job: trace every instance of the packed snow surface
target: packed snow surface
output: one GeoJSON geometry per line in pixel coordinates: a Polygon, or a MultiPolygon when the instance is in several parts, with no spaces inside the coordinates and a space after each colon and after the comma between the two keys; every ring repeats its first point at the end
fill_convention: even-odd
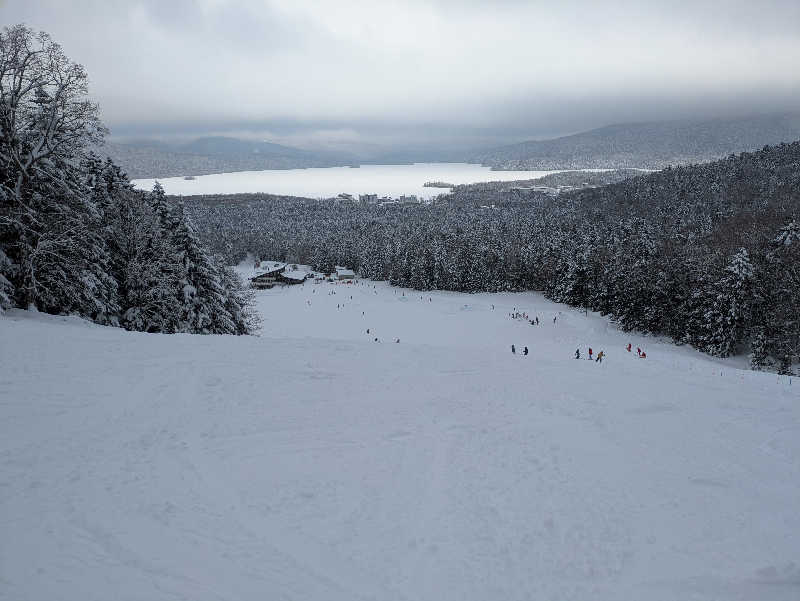
{"type": "MultiPolygon", "coordinates": [[[[258,192],[316,198],[321,197],[330,198],[344,192],[357,196],[361,194],[374,194],[396,198],[402,195],[415,195],[419,198],[428,199],[450,191],[444,188],[424,187],[425,182],[444,181],[455,184],[466,184],[479,182],[524,180],[538,178],[558,171],[492,171],[488,168],[477,164],[455,163],[419,163],[406,165],[364,165],[358,168],[344,167],[250,171],[197,176],[190,180],[180,177],[158,179],[167,193],[178,195],[251,193],[258,192]]],[[[157,179],[140,179],[133,182],[139,189],[151,190],[157,179]]]]}
{"type": "Polygon", "coordinates": [[[13,311],[0,318],[0,598],[11,601],[170,600],[368,600],[796,601],[800,596],[800,381],[748,371],[654,339],[622,333],[604,319],[547,302],[538,294],[421,293],[372,283],[310,283],[258,292],[264,325],[261,337],[238,337],[142,334],[91,325],[77,319],[13,311]],[[606,354],[603,363],[573,358],[577,347],[585,358],[589,346],[606,354]],[[540,320],[538,327],[509,315],[517,311],[540,320]]]}

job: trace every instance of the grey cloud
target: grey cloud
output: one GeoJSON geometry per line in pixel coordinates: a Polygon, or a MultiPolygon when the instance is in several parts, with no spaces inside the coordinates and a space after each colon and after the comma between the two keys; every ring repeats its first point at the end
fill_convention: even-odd
{"type": "Polygon", "coordinates": [[[86,65],[106,119],[115,133],[240,131],[267,132],[281,138],[318,140],[325,132],[361,140],[415,139],[433,145],[432,137],[465,141],[521,139],[594,127],[617,121],[718,115],[796,109],[800,82],[800,3],[795,0],[747,2],[741,0],[577,2],[445,0],[386,2],[310,0],[128,0],[8,0],[0,6],[0,22],[22,22],[51,33],[74,59],[86,65]]]}

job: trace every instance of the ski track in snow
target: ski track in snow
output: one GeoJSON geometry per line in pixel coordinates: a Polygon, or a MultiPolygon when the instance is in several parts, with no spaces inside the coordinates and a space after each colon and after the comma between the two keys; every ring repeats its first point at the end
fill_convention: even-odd
{"type": "Polygon", "coordinates": [[[260,337],[149,335],[96,326],[77,319],[13,311],[0,318],[0,599],[14,600],[462,600],[738,600],[797,601],[800,592],[800,381],[737,369],[742,360],[719,361],[659,339],[620,332],[605,319],[548,302],[537,294],[422,293],[370,282],[351,284],[307,284],[257,293],[265,324],[260,337]],[[577,346],[607,353],[603,364],[573,358],[577,346]],[[539,327],[508,317],[514,308],[540,318],[539,327]],[[624,350],[628,341],[648,351],[645,361],[624,350]],[[528,357],[510,354],[510,344],[531,349],[528,357]]]}

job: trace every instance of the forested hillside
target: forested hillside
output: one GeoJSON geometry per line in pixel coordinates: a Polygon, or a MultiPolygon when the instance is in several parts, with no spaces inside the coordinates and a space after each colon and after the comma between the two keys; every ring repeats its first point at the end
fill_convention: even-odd
{"type": "Polygon", "coordinates": [[[475,154],[469,159],[502,170],[533,169],[630,168],[660,169],[668,166],[704,162],[722,158],[732,153],[755,150],[764,146],[800,139],[800,112],[775,115],[760,115],[740,118],[699,121],[671,121],[617,124],[550,140],[532,141],[490,149],[475,154]]]}
{"type": "Polygon", "coordinates": [[[363,276],[421,289],[441,289],[465,291],[542,290],[551,299],[598,311],[618,321],[623,328],[668,335],[675,340],[721,356],[749,351],[754,368],[774,366],[788,374],[800,351],[800,142],[780,145],[702,165],[669,169],[603,187],[574,191],[555,198],[541,194],[491,210],[468,203],[375,207],[264,195],[187,198],[186,205],[204,240],[230,262],[242,260],[248,252],[267,258],[309,262],[324,270],[341,263],[355,268],[363,276]]]}
{"type": "Polygon", "coordinates": [[[323,152],[314,152],[266,142],[250,141],[224,137],[205,137],[182,143],[170,144],[151,140],[122,143],[106,142],[95,150],[98,154],[109,156],[117,163],[124,166],[127,173],[132,179],[199,175],[250,170],[281,169],[338,166],[350,164],[354,159],[341,153],[323,152]]]}
{"type": "Polygon", "coordinates": [[[548,187],[558,191],[596,187],[613,183],[641,175],[644,171],[632,169],[593,171],[568,171],[552,173],[536,179],[511,181],[495,181],[453,186],[449,194],[444,200],[450,204],[465,204],[479,206],[490,204],[505,205],[522,202],[529,202],[531,198],[544,193],[534,188],[548,187]]]}
{"type": "Polygon", "coordinates": [[[103,162],[89,151],[101,142],[106,130],[98,117],[99,107],[88,99],[87,74],[81,66],[70,61],[46,33],[36,33],[21,25],[0,32],[0,280],[0,310],[16,307],[58,314],[75,314],[103,323],[140,331],[245,334],[256,324],[249,291],[244,289],[237,275],[205,250],[180,204],[170,204],[158,185],[150,194],[134,190],[122,170],[110,160],[103,162]]]}

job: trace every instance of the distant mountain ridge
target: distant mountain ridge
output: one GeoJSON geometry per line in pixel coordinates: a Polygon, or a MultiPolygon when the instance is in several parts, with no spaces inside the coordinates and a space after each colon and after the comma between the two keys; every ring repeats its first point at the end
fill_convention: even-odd
{"type": "Polygon", "coordinates": [[[178,143],[168,143],[152,140],[141,140],[124,143],[108,142],[94,151],[101,156],[109,156],[122,167],[131,179],[148,178],[158,178],[253,170],[341,166],[351,164],[355,159],[348,154],[325,151],[310,151],[263,141],[238,139],[230,137],[217,136],[199,138],[188,142],[178,143]]]}
{"type": "Polygon", "coordinates": [[[788,113],[699,121],[669,121],[615,124],[555,139],[525,142],[490,149],[473,154],[469,159],[499,170],[540,170],[594,168],[637,168],[660,169],[666,166],[706,162],[723,158],[732,153],[756,150],[768,145],[800,139],[800,112],[788,113]]]}

